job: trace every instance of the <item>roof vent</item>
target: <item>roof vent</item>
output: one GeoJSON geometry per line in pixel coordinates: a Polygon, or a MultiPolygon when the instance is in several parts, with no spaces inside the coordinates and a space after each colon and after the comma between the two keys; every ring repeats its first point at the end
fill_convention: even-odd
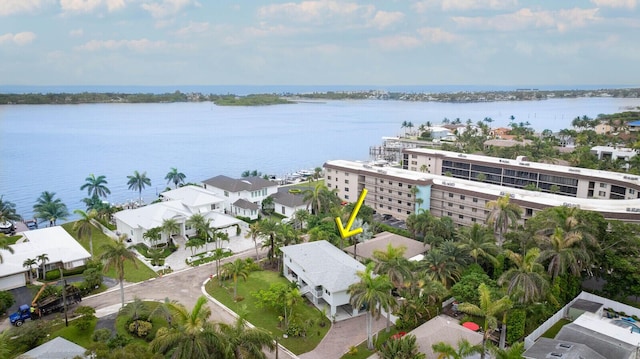
{"type": "Polygon", "coordinates": [[[546,357],[551,358],[559,358],[563,357],[563,354],[561,353],[552,352],[546,357]]]}
{"type": "Polygon", "coordinates": [[[558,347],[566,349],[571,349],[573,345],[565,343],[561,343],[557,345],[559,346],[558,347]]]}

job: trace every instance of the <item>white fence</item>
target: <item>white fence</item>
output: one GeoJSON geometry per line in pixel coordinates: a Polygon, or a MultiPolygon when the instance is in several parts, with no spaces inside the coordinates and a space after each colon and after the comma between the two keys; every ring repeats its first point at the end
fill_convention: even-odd
{"type": "Polygon", "coordinates": [[[569,308],[578,300],[581,299],[599,303],[603,303],[603,308],[611,308],[617,312],[623,312],[629,316],[634,315],[640,317],[640,309],[627,305],[590,293],[585,292],[583,291],[576,297],[551,317],[524,339],[525,350],[529,349],[534,344],[537,339],[561,319],[567,317],[569,308]]]}

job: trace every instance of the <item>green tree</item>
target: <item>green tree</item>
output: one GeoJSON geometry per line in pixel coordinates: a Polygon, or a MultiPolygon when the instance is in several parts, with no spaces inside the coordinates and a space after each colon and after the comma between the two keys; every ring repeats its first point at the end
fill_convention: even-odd
{"type": "Polygon", "coordinates": [[[144,188],[151,185],[151,180],[146,176],[146,172],[140,173],[136,170],[133,175],[127,176],[128,182],[127,181],[128,189],[138,191],[139,193],[139,202],[142,203],[142,198],[141,193],[144,188]]]}
{"type": "Polygon", "coordinates": [[[166,304],[172,314],[172,319],[173,326],[169,328],[165,327],[158,330],[154,339],[150,344],[150,347],[153,352],[168,355],[172,358],[177,359],[206,359],[214,357],[226,357],[230,354],[223,336],[216,329],[216,325],[208,320],[211,315],[211,311],[207,305],[207,299],[203,296],[198,298],[197,302],[190,313],[182,304],[174,301],[166,304]]]}
{"type": "Polygon", "coordinates": [[[91,197],[95,197],[99,198],[106,197],[111,193],[108,187],[106,186],[108,183],[105,176],[101,175],[97,177],[93,174],[91,174],[85,179],[85,183],[80,187],[80,190],[87,190],[88,195],[91,197]]]}
{"type": "Polygon", "coordinates": [[[347,292],[350,296],[350,304],[355,308],[365,308],[367,311],[367,322],[366,326],[367,334],[367,346],[370,351],[374,349],[372,333],[373,318],[379,319],[382,308],[391,308],[391,303],[395,300],[391,294],[392,284],[386,275],[381,275],[375,276],[373,270],[374,266],[371,264],[366,267],[365,271],[358,271],[358,275],[360,282],[350,285],[347,292]]]}
{"type": "Polygon", "coordinates": [[[245,261],[241,259],[236,259],[235,261],[227,263],[222,266],[221,276],[232,279],[234,284],[234,298],[237,298],[237,293],[238,279],[241,278],[246,281],[250,273],[250,270],[245,261]]]}
{"type": "Polygon", "coordinates": [[[490,351],[493,355],[495,359],[521,359],[524,352],[525,351],[523,342],[518,342],[513,345],[507,349],[501,349],[494,346],[490,346],[490,351]]]}
{"type": "Polygon", "coordinates": [[[0,222],[17,221],[21,220],[21,216],[16,213],[15,204],[8,201],[4,201],[3,196],[0,196],[0,222]]]}
{"type": "Polygon", "coordinates": [[[262,246],[269,248],[268,253],[269,263],[273,265],[273,259],[275,258],[277,241],[276,241],[278,234],[280,224],[275,220],[271,218],[267,218],[257,222],[257,231],[261,234],[266,238],[262,246]]]}
{"type": "MultiPolygon", "coordinates": [[[[165,234],[167,239],[167,243],[169,243],[173,234],[180,233],[181,228],[181,224],[174,218],[167,218],[169,219],[164,219],[161,225],[161,231],[165,234]]],[[[206,238],[202,239],[205,240],[206,238]]]]}
{"type": "Polygon", "coordinates": [[[504,241],[504,235],[508,230],[510,228],[514,228],[521,217],[522,209],[517,204],[511,203],[509,195],[505,195],[493,201],[487,202],[486,206],[489,211],[487,218],[487,223],[494,227],[494,233],[498,234],[498,246],[501,247],[504,241]]]}
{"type": "Polygon", "coordinates": [[[426,359],[426,354],[420,352],[418,344],[417,344],[415,335],[410,334],[397,339],[391,339],[384,342],[377,346],[378,354],[382,359],[426,359]]]}
{"type": "Polygon", "coordinates": [[[49,258],[47,254],[45,253],[42,254],[37,256],[36,259],[40,264],[42,276],[43,280],[45,277],[45,265],[49,260],[49,258]]]}
{"type": "Polygon", "coordinates": [[[496,264],[496,260],[495,256],[499,253],[499,249],[495,242],[495,238],[491,232],[485,227],[475,222],[471,227],[463,227],[458,234],[459,246],[468,252],[476,264],[478,263],[478,259],[482,259],[494,265],[496,264]]]}
{"type": "MultiPolygon", "coordinates": [[[[0,250],[5,250],[12,254],[14,253],[14,250],[9,243],[6,238],[4,234],[0,234],[0,250]]],[[[0,253],[0,263],[3,263],[3,259],[4,261],[1,251],[0,253]]]]}
{"type": "Polygon", "coordinates": [[[478,288],[480,300],[480,304],[479,306],[469,303],[460,303],[458,306],[458,310],[464,313],[484,318],[481,359],[485,358],[487,340],[492,332],[497,328],[498,323],[497,316],[504,313],[511,308],[512,304],[508,296],[505,296],[498,300],[493,300],[489,289],[483,282],[478,288]]]}
{"type": "Polygon", "coordinates": [[[184,184],[186,176],[185,174],[178,171],[176,167],[172,167],[165,177],[164,179],[167,180],[167,184],[172,183],[174,184],[176,189],[177,189],[179,184],[184,184]]]}
{"type": "Polygon", "coordinates": [[[251,223],[253,224],[249,225],[249,229],[246,234],[244,238],[250,238],[253,240],[256,254],[256,260],[259,260],[258,243],[257,239],[261,234],[258,223],[251,223]]]}
{"type": "Polygon", "coordinates": [[[532,248],[528,250],[524,256],[510,251],[506,251],[506,255],[514,266],[502,274],[498,281],[499,285],[507,284],[507,292],[513,297],[517,297],[520,304],[530,304],[545,298],[550,285],[544,274],[544,267],[538,261],[541,251],[537,248],[532,248]]]}
{"type": "Polygon", "coordinates": [[[78,215],[79,219],[73,224],[73,229],[76,233],[80,239],[87,238],[89,239],[90,251],[92,257],[94,255],[92,237],[92,232],[95,227],[93,221],[97,215],[97,211],[93,210],[86,212],[76,209],[78,210],[74,210],[74,214],[78,215]]]}
{"type": "Polygon", "coordinates": [[[406,281],[412,279],[411,264],[404,256],[406,250],[405,246],[395,247],[390,242],[387,246],[386,251],[378,250],[374,250],[373,254],[376,264],[374,270],[377,274],[386,274],[394,286],[394,287],[399,288],[403,286],[406,281]]]}
{"type": "Polygon", "coordinates": [[[472,345],[467,339],[461,338],[457,344],[457,348],[455,348],[449,344],[444,342],[439,342],[432,345],[432,349],[437,356],[438,359],[464,359],[474,354],[479,354],[484,355],[482,346],[472,345]]]}
{"type": "Polygon", "coordinates": [[[565,232],[559,227],[555,229],[553,234],[542,239],[543,250],[540,254],[540,261],[548,263],[547,265],[548,273],[554,278],[569,271],[572,275],[579,276],[581,272],[590,262],[590,258],[587,251],[579,245],[582,240],[581,234],[577,232],[565,232]]]}
{"type": "MultiPolygon", "coordinates": [[[[28,258],[23,261],[23,267],[29,269],[29,281],[31,281],[33,276],[33,266],[37,264],[37,260],[28,258]]],[[[0,238],[0,249],[7,249],[2,247],[2,238],[0,238]]],[[[0,254],[0,263],[2,263],[2,259],[0,254]]],[[[12,251],[11,247],[8,249],[12,251]]]]}
{"type": "Polygon", "coordinates": [[[439,249],[431,249],[424,257],[422,261],[420,261],[419,266],[425,270],[427,275],[432,279],[442,283],[445,287],[449,288],[453,282],[457,281],[460,277],[460,267],[458,263],[453,260],[439,249]]]}
{"type": "Polygon", "coordinates": [[[48,192],[46,191],[41,193],[40,197],[36,201],[36,203],[33,207],[34,213],[34,217],[42,222],[49,221],[49,226],[55,226],[58,219],[64,220],[70,215],[66,205],[59,198],[55,198],[55,192],[48,192]]]}
{"type": "Polygon", "coordinates": [[[125,270],[124,266],[126,261],[130,261],[137,269],[136,257],[134,253],[128,249],[125,242],[121,239],[112,243],[107,243],[102,246],[103,252],[100,259],[104,262],[104,272],[108,271],[113,268],[116,272],[120,287],[121,297],[121,304],[123,308],[125,303],[124,296],[124,280],[125,270]]]}
{"type": "Polygon", "coordinates": [[[229,357],[235,359],[267,359],[262,349],[266,348],[270,351],[274,351],[276,348],[274,341],[270,333],[264,329],[255,327],[253,328],[248,327],[247,323],[240,315],[236,320],[234,324],[219,323],[218,325],[221,336],[229,348],[228,350],[232,353],[229,357]]]}

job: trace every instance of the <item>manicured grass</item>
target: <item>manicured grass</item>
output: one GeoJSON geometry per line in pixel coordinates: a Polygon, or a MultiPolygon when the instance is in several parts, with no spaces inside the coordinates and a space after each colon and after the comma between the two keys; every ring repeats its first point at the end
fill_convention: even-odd
{"type": "MultiPolygon", "coordinates": [[[[152,324],[152,328],[146,338],[141,338],[129,332],[126,325],[130,318],[123,314],[119,314],[116,319],[115,325],[116,333],[121,335],[132,340],[132,342],[138,342],[144,344],[148,344],[155,336],[158,330],[163,327],[169,326],[166,320],[157,316],[155,316],[149,320],[152,324]]],[[[151,301],[143,301],[144,305],[148,308],[148,312],[151,313],[154,309],[162,303],[151,301]]],[[[146,318],[140,318],[144,320],[146,318]]]]}
{"type": "Polygon", "coordinates": [[[559,321],[550,328],[543,334],[542,333],[542,337],[553,339],[558,333],[564,325],[571,323],[572,322],[566,319],[560,319],[559,321]]]}
{"type": "Polygon", "coordinates": [[[94,343],[91,337],[94,331],[97,320],[98,319],[94,319],[87,330],[81,330],[75,326],[74,326],[72,321],[69,322],[69,326],[65,327],[63,319],[60,324],[56,324],[51,333],[50,339],[57,337],[62,337],[83,347],[87,348],[94,343]]]}
{"type": "MultiPolygon", "coordinates": [[[[125,281],[133,283],[138,282],[157,277],[157,274],[143,263],[136,259],[137,268],[129,261],[125,261],[125,281]]],[[[114,241],[97,228],[92,228],[92,235],[94,254],[94,258],[99,258],[104,251],[102,247],[107,243],[111,243],[114,241]]],[[[76,232],[73,229],[74,222],[62,224],[62,227],[84,247],[88,251],[90,251],[89,239],[87,238],[79,239],[76,232]]],[[[118,279],[114,269],[105,272],[106,276],[118,279]]]]}
{"type": "MultiPolygon", "coordinates": [[[[307,337],[296,337],[282,338],[283,329],[279,327],[279,314],[269,308],[257,306],[257,301],[251,294],[255,292],[268,289],[272,283],[288,283],[288,281],[277,273],[268,271],[251,272],[246,282],[241,279],[238,284],[238,294],[243,300],[234,303],[233,296],[233,282],[229,280],[223,282],[222,286],[218,285],[218,279],[214,278],[207,283],[206,288],[207,292],[230,309],[236,312],[247,313],[245,317],[248,321],[257,327],[263,328],[271,332],[274,337],[279,337],[278,341],[292,352],[296,354],[301,354],[313,350],[327,333],[330,328],[329,322],[323,328],[316,324],[311,328],[305,328],[307,332],[307,337]]],[[[321,312],[304,298],[294,309],[294,315],[304,320],[318,317],[321,312]]]]}

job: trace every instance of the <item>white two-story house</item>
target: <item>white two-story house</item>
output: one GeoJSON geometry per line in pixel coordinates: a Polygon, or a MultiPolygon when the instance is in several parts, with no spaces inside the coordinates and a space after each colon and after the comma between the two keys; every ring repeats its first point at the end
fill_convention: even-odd
{"type": "Polygon", "coordinates": [[[225,213],[237,216],[247,217],[251,219],[257,219],[261,209],[262,201],[270,195],[277,193],[278,187],[277,183],[258,177],[248,177],[240,179],[234,179],[223,175],[219,175],[202,182],[203,187],[207,190],[212,192],[224,200],[224,209],[225,213]]]}

